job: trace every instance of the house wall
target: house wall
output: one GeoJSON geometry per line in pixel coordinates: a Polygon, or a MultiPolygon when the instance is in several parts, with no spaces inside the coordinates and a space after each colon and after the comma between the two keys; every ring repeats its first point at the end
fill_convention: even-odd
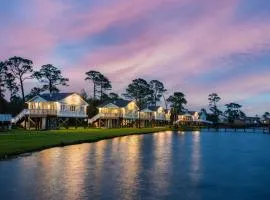
{"type": "Polygon", "coordinates": [[[102,108],[99,108],[99,113],[100,117],[105,118],[117,118],[121,117],[122,118],[126,118],[137,119],[138,117],[138,108],[135,102],[130,102],[126,107],[120,108],[113,104],[109,104],[102,108]]]}
{"type": "Polygon", "coordinates": [[[64,117],[75,117],[82,118],[87,117],[87,108],[88,104],[78,95],[77,94],[73,94],[62,100],[58,102],[57,103],[57,116],[64,117]]]}

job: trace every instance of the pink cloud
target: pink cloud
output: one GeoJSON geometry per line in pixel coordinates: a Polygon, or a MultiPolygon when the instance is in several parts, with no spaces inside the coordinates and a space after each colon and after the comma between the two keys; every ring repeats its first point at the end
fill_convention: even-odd
{"type": "MultiPolygon", "coordinates": [[[[267,79],[263,74],[251,76],[249,84],[245,82],[247,75],[228,82],[221,80],[217,87],[211,88],[205,85],[193,84],[192,79],[217,69],[224,70],[230,70],[235,67],[230,61],[229,57],[236,54],[260,54],[263,50],[270,50],[270,33],[269,20],[255,21],[250,20],[240,21],[235,20],[235,13],[240,0],[217,1],[213,0],[151,0],[147,1],[143,0],[132,1],[118,0],[105,4],[100,4],[96,6],[86,7],[80,12],[75,8],[76,1],[65,2],[50,0],[34,1],[33,6],[32,20],[21,24],[14,24],[6,30],[0,33],[1,37],[5,39],[0,49],[2,53],[0,59],[6,58],[11,55],[18,55],[30,57],[39,65],[50,62],[66,66],[64,73],[71,78],[71,90],[89,87],[83,80],[85,71],[92,69],[100,70],[111,79],[116,90],[122,91],[131,80],[137,77],[159,79],[165,82],[167,87],[170,91],[181,90],[185,92],[190,100],[191,106],[198,106],[207,103],[207,94],[214,89],[223,93],[225,99],[234,98],[243,99],[267,90],[265,87],[258,89],[259,84],[267,84],[267,79]],[[56,47],[63,42],[77,44],[87,38],[105,31],[112,26],[124,26],[140,20],[143,25],[142,31],[123,43],[113,44],[95,47],[81,55],[82,59],[73,65],[68,63],[71,58],[56,57],[53,53],[56,47]],[[195,12],[188,13],[189,6],[199,7],[195,12]],[[155,19],[154,14],[159,13],[164,17],[155,19]],[[172,9],[178,7],[181,11],[172,9]],[[244,90],[241,96],[237,95],[244,90]],[[259,79],[261,75],[266,78],[259,79]]],[[[137,27],[130,27],[131,31],[136,30],[137,27]]]]}

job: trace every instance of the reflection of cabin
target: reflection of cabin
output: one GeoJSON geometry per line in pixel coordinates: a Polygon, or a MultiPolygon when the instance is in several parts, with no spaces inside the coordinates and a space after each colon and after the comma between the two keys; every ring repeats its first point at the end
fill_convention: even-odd
{"type": "Polygon", "coordinates": [[[98,114],[87,121],[94,126],[99,127],[113,128],[118,127],[150,127],[156,125],[165,125],[168,118],[168,115],[162,107],[149,107],[140,111],[138,107],[134,101],[122,100],[109,100],[104,103],[98,107],[98,114]]]}
{"type": "Polygon", "coordinates": [[[54,94],[44,94],[38,95],[26,102],[28,105],[28,109],[23,110],[22,112],[13,119],[13,123],[16,123],[24,121],[22,124],[27,126],[27,128],[35,127],[37,129],[45,129],[56,128],[60,126],[66,125],[70,119],[74,119],[76,126],[78,122],[80,125],[83,121],[83,120],[87,118],[86,110],[88,105],[81,97],[81,96],[76,93],[58,93],[54,94]]]}
{"type": "Polygon", "coordinates": [[[9,114],[0,114],[0,131],[2,130],[6,130],[11,129],[11,122],[12,116],[9,114]]]}
{"type": "Polygon", "coordinates": [[[93,125],[97,127],[105,127],[109,128],[120,127],[135,127],[138,122],[138,107],[134,101],[120,100],[109,100],[99,106],[98,107],[98,114],[89,120],[88,122],[93,125]]]}

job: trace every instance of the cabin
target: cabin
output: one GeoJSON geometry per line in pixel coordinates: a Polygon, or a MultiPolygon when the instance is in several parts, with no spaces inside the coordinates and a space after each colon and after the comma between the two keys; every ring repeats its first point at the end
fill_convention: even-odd
{"type": "Polygon", "coordinates": [[[199,117],[200,117],[198,112],[194,111],[189,111],[180,115],[178,115],[178,119],[177,122],[181,124],[188,124],[195,123],[199,122],[199,117]]]}
{"type": "Polygon", "coordinates": [[[45,129],[53,129],[58,128],[62,126],[68,127],[69,121],[73,119],[75,126],[82,125],[87,117],[87,108],[88,104],[79,94],[75,93],[55,93],[53,94],[41,94],[34,97],[26,102],[28,107],[29,108],[25,109],[13,119],[13,123],[19,123],[26,128],[45,129]]]}
{"type": "Polygon", "coordinates": [[[176,124],[193,125],[212,124],[212,122],[207,120],[207,118],[206,114],[203,113],[199,114],[199,112],[193,111],[188,111],[182,114],[178,115],[178,121],[177,119],[176,124]]]}
{"type": "Polygon", "coordinates": [[[11,123],[12,115],[10,114],[0,114],[0,131],[5,130],[10,130],[11,128],[11,123]]]}
{"type": "Polygon", "coordinates": [[[140,110],[135,101],[133,101],[118,99],[120,100],[110,100],[98,106],[98,114],[90,119],[89,118],[88,123],[95,127],[106,128],[130,127],[146,127],[159,126],[167,124],[170,119],[170,115],[160,106],[151,106],[144,109],[140,110]]]}
{"type": "Polygon", "coordinates": [[[169,110],[164,109],[162,106],[149,106],[146,108],[141,110],[140,113],[140,119],[143,119],[144,121],[144,125],[142,126],[146,127],[150,125],[153,126],[163,126],[168,124],[170,120],[170,114],[169,110]]]}
{"type": "Polygon", "coordinates": [[[138,123],[139,115],[138,113],[139,109],[135,101],[131,101],[119,99],[120,100],[109,100],[98,106],[98,114],[90,119],[88,121],[89,124],[92,124],[92,126],[99,127],[111,128],[124,127],[135,127],[139,125],[138,123]]]}

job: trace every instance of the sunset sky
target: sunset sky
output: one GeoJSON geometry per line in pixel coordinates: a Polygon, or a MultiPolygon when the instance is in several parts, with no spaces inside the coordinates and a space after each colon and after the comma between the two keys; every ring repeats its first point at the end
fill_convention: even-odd
{"type": "MultiPolygon", "coordinates": [[[[175,91],[180,91],[186,94],[189,109],[197,110],[208,105],[207,97],[209,93],[216,92],[222,97],[221,105],[233,101],[242,104],[246,112],[250,115],[261,114],[266,111],[270,111],[270,0],[264,0],[12,0],[6,1],[2,0],[0,8],[0,60],[5,60],[14,55],[32,59],[37,70],[41,65],[50,63],[62,69],[64,75],[70,78],[69,88],[63,88],[63,91],[79,91],[84,88],[90,93],[93,87],[84,81],[86,71],[96,70],[105,74],[112,82],[114,92],[122,93],[127,85],[135,78],[140,77],[148,80],[157,79],[164,82],[169,94],[175,91]]],[[[27,86],[28,90],[34,85],[28,81],[27,86]]]]}

